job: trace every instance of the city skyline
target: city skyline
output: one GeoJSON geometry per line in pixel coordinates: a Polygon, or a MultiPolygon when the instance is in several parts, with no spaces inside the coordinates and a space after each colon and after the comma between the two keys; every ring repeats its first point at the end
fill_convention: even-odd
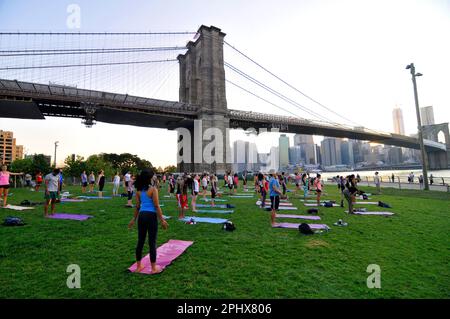
{"type": "MultiPolygon", "coordinates": [[[[286,1],[276,5],[269,2],[239,4],[244,23],[230,18],[238,3],[229,1],[226,5],[176,2],[178,11],[169,5],[158,3],[135,2],[136,6],[127,6],[128,14],[123,16],[124,4],[116,1],[93,3],[78,1],[82,10],[80,31],[190,30],[195,31],[201,23],[219,26],[227,35],[226,39],[293,84],[344,116],[369,128],[393,133],[391,111],[396,104],[404,110],[405,135],[416,134],[416,125],[412,87],[408,72],[403,68],[412,60],[423,75],[418,82],[420,105],[433,105],[436,119],[446,122],[450,119],[448,106],[450,98],[444,85],[449,66],[441,63],[450,52],[446,39],[450,30],[448,2],[442,1],[399,1],[394,3],[386,1],[370,2],[344,1],[337,3],[329,1],[286,1]],[[271,19],[273,27],[267,29],[266,18],[271,19]],[[247,19],[254,25],[250,33],[247,19]],[[99,11],[105,12],[102,17],[94,16],[99,11]],[[279,60],[280,52],[287,57],[279,60]],[[187,18],[193,12],[196,19],[187,18]],[[379,16],[383,17],[383,24],[379,23],[379,16]],[[267,47],[267,39],[274,43],[267,47]],[[287,46],[291,50],[279,50],[287,46]]],[[[98,123],[92,128],[85,128],[78,120],[49,118],[43,121],[0,119],[0,126],[3,130],[14,131],[21,144],[25,144],[29,154],[36,153],[53,154],[53,143],[59,140],[58,163],[73,152],[86,157],[90,154],[104,153],[132,153],[148,159],[156,166],[165,166],[176,163],[176,133],[164,130],[98,123]],[[143,143],[134,143],[130,137],[149,136],[143,143]]],[[[28,31],[32,30],[67,31],[66,23],[68,1],[57,2],[44,1],[37,6],[21,1],[0,2],[0,26],[1,30],[28,31]],[[51,19],[48,12],[51,6],[53,10],[51,19]],[[35,21],[34,14],[42,18],[35,21]],[[54,12],[60,12],[60,16],[54,16],[54,12]],[[22,15],[22,19],[12,18],[22,15]]],[[[252,110],[257,106],[258,110],[275,114],[274,110],[227,87],[228,107],[252,110]]],[[[279,134],[266,134],[255,141],[262,153],[268,153],[278,142],[279,134]]],[[[173,100],[178,100],[176,75],[164,93],[173,100]]],[[[240,139],[252,141],[243,132],[231,131],[231,142],[240,139]]],[[[318,145],[322,138],[315,136],[314,140],[318,145]]],[[[293,134],[287,134],[292,145],[293,134]]]]}

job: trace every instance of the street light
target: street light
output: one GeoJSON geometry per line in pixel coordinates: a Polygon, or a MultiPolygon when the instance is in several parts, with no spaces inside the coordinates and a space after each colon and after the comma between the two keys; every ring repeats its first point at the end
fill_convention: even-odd
{"type": "Polygon", "coordinates": [[[421,150],[422,162],[422,167],[424,183],[424,190],[429,190],[428,176],[427,169],[427,157],[424,145],[423,137],[423,133],[420,114],[419,107],[418,96],[417,89],[416,78],[423,75],[420,73],[416,73],[414,63],[412,63],[408,65],[407,64],[406,69],[409,69],[412,76],[412,78],[414,93],[416,111],[418,126],[418,137],[420,145],[421,150]]]}
{"type": "Polygon", "coordinates": [[[57,141],[53,144],[55,145],[54,152],[54,166],[56,169],[56,152],[59,141],[57,141]]]}

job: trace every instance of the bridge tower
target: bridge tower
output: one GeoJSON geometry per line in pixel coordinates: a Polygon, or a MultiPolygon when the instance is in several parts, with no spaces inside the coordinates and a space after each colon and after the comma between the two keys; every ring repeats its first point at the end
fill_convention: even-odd
{"type": "Polygon", "coordinates": [[[428,161],[430,169],[435,170],[447,169],[450,168],[450,142],[449,123],[443,123],[437,124],[423,126],[423,130],[424,138],[437,142],[439,133],[442,132],[444,136],[446,147],[446,151],[439,151],[427,152],[428,161]]]}
{"type": "Polygon", "coordinates": [[[198,30],[196,42],[190,41],[187,45],[187,53],[178,56],[180,76],[179,101],[198,106],[197,121],[185,126],[191,136],[186,136],[178,131],[178,150],[177,159],[179,172],[210,172],[223,173],[230,168],[227,158],[230,154],[228,133],[229,123],[227,116],[227,105],[225,87],[225,76],[223,52],[223,45],[225,34],[219,28],[212,26],[208,27],[203,25],[198,30]],[[189,144],[187,140],[185,145],[190,145],[190,151],[184,146],[180,146],[185,138],[191,139],[189,144]],[[209,159],[203,156],[204,151],[214,156],[209,159]],[[212,151],[208,145],[214,140],[216,144],[212,151]]]}

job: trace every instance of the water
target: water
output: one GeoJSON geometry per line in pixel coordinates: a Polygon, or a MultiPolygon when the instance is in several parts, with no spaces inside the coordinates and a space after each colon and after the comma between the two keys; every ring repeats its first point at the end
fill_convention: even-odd
{"type": "MultiPolygon", "coordinates": [[[[422,170],[418,169],[412,169],[408,170],[378,170],[380,177],[390,177],[394,172],[395,177],[401,177],[406,178],[412,171],[414,174],[416,179],[422,174],[422,170]]],[[[362,177],[373,177],[376,170],[366,171],[360,171],[354,170],[356,171],[334,172],[324,172],[320,174],[326,178],[330,178],[334,176],[340,175],[346,176],[352,174],[358,174],[362,177]]],[[[443,178],[446,180],[450,180],[450,170],[429,170],[428,175],[432,174],[435,179],[439,178],[443,178]]]]}

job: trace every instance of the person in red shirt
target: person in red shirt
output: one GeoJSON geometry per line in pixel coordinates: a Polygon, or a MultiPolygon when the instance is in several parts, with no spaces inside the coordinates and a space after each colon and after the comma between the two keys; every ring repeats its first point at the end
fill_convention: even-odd
{"type": "Polygon", "coordinates": [[[35,178],[36,182],[35,189],[35,191],[39,191],[39,189],[43,181],[42,173],[40,171],[36,174],[35,178]]]}

